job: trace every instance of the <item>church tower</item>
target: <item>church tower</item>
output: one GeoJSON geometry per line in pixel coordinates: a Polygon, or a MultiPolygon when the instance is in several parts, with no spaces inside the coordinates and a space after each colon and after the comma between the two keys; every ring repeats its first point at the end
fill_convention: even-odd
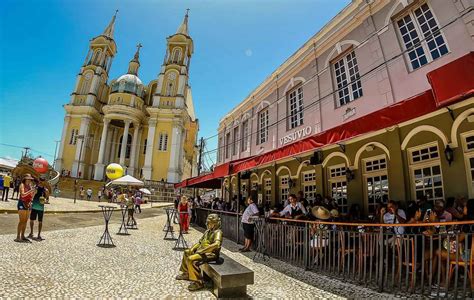
{"type": "Polygon", "coordinates": [[[90,40],[89,49],[82,66],[76,79],[76,83],[71,95],[69,103],[64,106],[66,113],[60,146],[55,166],[57,171],[62,171],[65,167],[69,171],[71,176],[84,178],[85,170],[85,163],[93,159],[88,151],[84,151],[94,147],[95,129],[94,123],[101,119],[101,108],[103,104],[107,102],[107,97],[109,88],[107,84],[112,61],[117,51],[116,44],[114,40],[114,30],[116,17],[118,10],[101,35],[90,40]]]}
{"type": "MultiPolygon", "coordinates": [[[[169,182],[179,182],[183,176],[184,164],[193,160],[194,150],[185,148],[187,135],[192,136],[196,135],[197,124],[195,119],[190,86],[188,82],[189,78],[189,70],[191,59],[193,52],[193,41],[189,34],[188,23],[188,9],[185,17],[175,34],[172,35],[167,38],[167,51],[158,77],[156,90],[153,96],[153,102],[152,106],[147,108],[150,118],[148,134],[147,140],[153,144],[156,128],[166,125],[158,122],[168,123],[171,133],[171,146],[169,150],[169,164],[165,180],[169,182]],[[191,128],[194,132],[188,132],[191,128]]],[[[147,154],[143,170],[143,174],[145,178],[153,178],[153,158],[147,154]]]]}

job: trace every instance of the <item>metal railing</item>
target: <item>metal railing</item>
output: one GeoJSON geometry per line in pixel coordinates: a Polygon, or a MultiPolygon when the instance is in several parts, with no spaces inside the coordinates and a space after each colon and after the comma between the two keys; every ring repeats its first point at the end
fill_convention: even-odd
{"type": "MultiPolygon", "coordinates": [[[[313,221],[306,221],[278,218],[262,219],[263,229],[256,232],[255,239],[263,242],[259,248],[264,254],[302,268],[380,291],[396,294],[415,294],[437,298],[464,298],[473,297],[474,283],[474,241],[473,237],[474,221],[431,223],[392,224],[354,223],[313,221]]],[[[243,234],[240,223],[241,214],[198,208],[196,222],[198,226],[205,227],[205,219],[210,212],[220,214],[224,237],[240,244],[243,240],[243,234]]]]}

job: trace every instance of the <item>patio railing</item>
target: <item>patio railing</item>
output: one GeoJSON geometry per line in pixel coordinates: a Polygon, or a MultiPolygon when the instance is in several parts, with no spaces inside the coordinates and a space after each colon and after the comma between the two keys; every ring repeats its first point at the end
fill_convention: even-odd
{"type": "MultiPolygon", "coordinates": [[[[306,221],[278,218],[262,219],[258,220],[262,230],[256,230],[256,234],[254,246],[260,243],[258,250],[269,256],[302,268],[377,290],[395,294],[406,293],[438,298],[466,298],[473,297],[474,281],[473,275],[474,267],[474,242],[473,236],[474,221],[431,223],[394,224],[354,223],[314,221],[306,221]]],[[[238,243],[243,243],[243,230],[240,223],[241,214],[198,208],[197,212],[196,224],[205,228],[205,219],[209,213],[218,213],[221,217],[224,237],[238,243]]]]}

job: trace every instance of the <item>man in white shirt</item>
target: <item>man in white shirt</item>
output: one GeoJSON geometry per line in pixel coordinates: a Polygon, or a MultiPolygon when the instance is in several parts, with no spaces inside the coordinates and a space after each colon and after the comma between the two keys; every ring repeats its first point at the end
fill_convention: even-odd
{"type": "MultiPolygon", "coordinates": [[[[387,213],[384,214],[383,219],[384,223],[387,224],[402,224],[406,222],[406,216],[405,212],[401,209],[398,209],[398,205],[395,201],[391,200],[390,200],[387,205],[387,213]]],[[[405,231],[403,226],[398,226],[393,228],[394,232],[397,234],[404,234],[405,231]]]]}
{"type": "Polygon", "coordinates": [[[295,194],[291,194],[290,196],[289,194],[289,203],[281,212],[277,213],[276,214],[281,217],[283,216],[287,218],[296,218],[307,214],[307,212],[305,208],[301,203],[297,201],[297,198],[295,194]]]}

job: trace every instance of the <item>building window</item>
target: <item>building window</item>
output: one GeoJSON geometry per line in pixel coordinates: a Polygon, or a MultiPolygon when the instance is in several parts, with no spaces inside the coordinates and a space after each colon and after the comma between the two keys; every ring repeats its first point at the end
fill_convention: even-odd
{"type": "Polygon", "coordinates": [[[167,151],[168,138],[168,134],[166,133],[160,133],[159,137],[159,141],[158,150],[161,151],[167,151]]]}
{"type": "Polygon", "coordinates": [[[258,144],[260,144],[265,143],[268,139],[268,128],[269,120],[268,109],[263,109],[259,114],[259,118],[258,116],[259,124],[258,122],[259,127],[258,134],[259,132],[258,140],[258,144]]]}
{"type": "Polygon", "coordinates": [[[230,132],[226,134],[225,145],[225,158],[228,159],[230,155],[230,151],[231,141],[230,143],[231,136],[230,132]]]}
{"type": "Polygon", "coordinates": [[[71,133],[69,144],[72,145],[76,145],[77,143],[78,129],[73,129],[72,128],[71,133]]]}
{"type": "Polygon", "coordinates": [[[363,96],[362,88],[361,83],[357,61],[354,50],[349,53],[336,62],[334,64],[334,69],[337,86],[338,103],[337,104],[338,107],[342,106],[362,96],[363,96]]]}
{"type": "Polygon", "coordinates": [[[474,131],[467,133],[470,134],[463,139],[464,143],[464,155],[465,159],[467,176],[468,186],[469,198],[474,198],[474,131]]]}
{"type": "Polygon", "coordinates": [[[143,151],[143,155],[147,154],[146,153],[147,147],[147,139],[144,140],[143,151]]]}
{"type": "Polygon", "coordinates": [[[271,189],[272,187],[272,183],[271,178],[266,178],[264,181],[264,200],[266,205],[271,205],[271,199],[272,193],[271,189]]]}
{"type": "Polygon", "coordinates": [[[101,50],[100,49],[96,51],[94,55],[93,62],[96,66],[97,65],[100,63],[101,50]]]}
{"type": "Polygon", "coordinates": [[[249,125],[248,120],[245,120],[242,124],[241,142],[241,146],[242,152],[248,150],[248,141],[249,125]]]}
{"type": "Polygon", "coordinates": [[[346,166],[335,166],[329,169],[329,177],[330,177],[329,181],[330,193],[332,197],[336,202],[339,206],[340,212],[344,213],[348,213],[347,190],[347,180],[345,175],[346,173],[346,166]]]}
{"type": "Polygon", "coordinates": [[[434,144],[426,145],[409,150],[411,164],[412,186],[415,199],[419,199],[420,197],[425,196],[431,201],[444,198],[444,192],[441,168],[437,143],[434,144]]]}
{"type": "Polygon", "coordinates": [[[235,127],[233,130],[233,138],[232,155],[236,155],[237,153],[237,151],[239,139],[238,135],[239,131],[239,127],[235,127]]]}
{"type": "Polygon", "coordinates": [[[167,80],[165,92],[165,96],[175,96],[175,89],[176,83],[175,85],[176,79],[176,73],[174,72],[170,72],[167,77],[167,80]]]}
{"type": "Polygon", "coordinates": [[[178,64],[181,60],[181,49],[178,47],[177,47],[173,49],[172,62],[173,63],[178,64]]]}
{"type": "Polygon", "coordinates": [[[313,171],[309,171],[302,174],[302,181],[304,196],[307,200],[315,199],[316,193],[316,175],[314,169],[313,171]]]}
{"type": "Polygon", "coordinates": [[[438,25],[431,10],[426,3],[415,9],[410,11],[404,16],[397,21],[397,23],[404,47],[407,52],[407,58],[411,65],[411,69],[414,70],[448,53],[447,45],[438,25]]]}
{"type": "Polygon", "coordinates": [[[283,203],[288,200],[289,193],[290,189],[289,184],[289,176],[281,176],[280,179],[280,199],[281,203],[283,203]]]}
{"type": "Polygon", "coordinates": [[[288,109],[290,117],[289,120],[289,128],[292,129],[302,125],[303,123],[303,89],[301,85],[288,93],[287,97],[288,99],[288,109]]]}
{"type": "Polygon", "coordinates": [[[217,159],[219,162],[222,161],[222,154],[223,148],[222,150],[223,144],[222,137],[219,137],[218,146],[218,155],[217,159]]]}
{"type": "Polygon", "coordinates": [[[92,79],[92,73],[90,72],[88,72],[84,74],[79,94],[83,95],[87,95],[89,92],[92,79]]]}
{"type": "Polygon", "coordinates": [[[368,211],[371,214],[375,213],[375,209],[378,202],[386,204],[388,200],[389,187],[388,185],[387,164],[385,156],[384,157],[374,158],[364,161],[364,176],[366,187],[366,195],[368,211]]]}

